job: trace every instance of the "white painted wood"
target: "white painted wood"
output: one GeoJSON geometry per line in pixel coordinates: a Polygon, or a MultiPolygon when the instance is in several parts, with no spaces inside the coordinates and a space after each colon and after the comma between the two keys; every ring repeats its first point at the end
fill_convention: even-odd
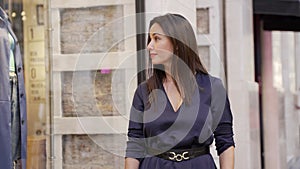
{"type": "Polygon", "coordinates": [[[124,20],[124,36],[125,36],[123,40],[124,40],[125,46],[125,51],[129,50],[136,49],[136,21],[135,8],[135,4],[128,4],[124,5],[124,14],[122,19],[124,20]]]}
{"type": "Polygon", "coordinates": [[[55,153],[53,161],[54,169],[63,169],[63,150],[62,139],[62,135],[57,135],[55,136],[54,137],[54,142],[55,150],[54,155],[55,153]]]}
{"type": "Polygon", "coordinates": [[[294,73],[295,68],[294,65],[289,64],[294,62],[293,58],[295,57],[295,53],[294,44],[295,41],[293,32],[280,32],[280,46],[281,50],[279,54],[280,56],[280,61],[282,65],[282,86],[285,90],[287,92],[291,92],[295,91],[295,87],[291,88],[291,84],[292,86],[295,78],[294,73]]]}
{"type": "Polygon", "coordinates": [[[114,69],[119,68],[119,67],[125,58],[129,58],[132,62],[131,64],[127,64],[122,67],[123,68],[132,68],[136,67],[136,52],[134,51],[131,51],[127,52],[119,52],[99,53],[77,54],[54,54],[53,57],[53,71],[64,71],[93,70],[97,70],[103,68],[107,68],[114,69]]]}
{"type": "Polygon", "coordinates": [[[146,5],[146,29],[148,32],[149,23],[154,17],[168,13],[177,13],[182,15],[190,21],[194,29],[195,27],[196,29],[196,17],[195,10],[196,12],[195,4],[196,6],[196,1],[192,1],[180,0],[148,0],[150,1],[145,1],[146,5]]]}
{"type": "Polygon", "coordinates": [[[282,65],[281,58],[281,54],[282,50],[281,45],[281,32],[279,31],[272,31],[272,51],[273,75],[273,86],[280,91],[284,92],[283,83],[282,65]]]}
{"type": "Polygon", "coordinates": [[[222,12],[222,2],[218,1],[200,1],[198,0],[196,3],[196,8],[208,8],[209,12],[209,33],[207,34],[197,34],[197,41],[199,46],[209,46],[210,52],[210,73],[214,76],[222,78],[222,80],[225,80],[224,73],[225,72],[224,68],[223,57],[224,59],[223,50],[223,42],[223,31],[222,12]]]}
{"type": "Polygon", "coordinates": [[[249,108],[250,114],[248,119],[245,119],[250,121],[250,135],[251,141],[250,139],[249,144],[251,148],[249,156],[250,156],[250,162],[252,166],[252,169],[260,169],[261,167],[261,156],[259,155],[261,151],[260,142],[260,130],[259,103],[259,97],[258,93],[259,91],[259,87],[258,83],[253,82],[249,82],[247,83],[249,108]]]}
{"type": "Polygon", "coordinates": [[[137,68],[132,68],[134,69],[127,69],[126,74],[126,83],[124,83],[129,85],[125,86],[126,87],[125,92],[126,90],[126,102],[125,104],[126,108],[126,112],[125,117],[127,117],[129,119],[130,110],[132,103],[133,98],[135,90],[136,90],[137,86],[137,68]]]}
{"type": "MultiPolygon", "coordinates": [[[[300,65],[299,67],[300,59],[300,34],[299,32],[295,32],[294,34],[295,42],[295,63],[296,81],[296,105],[297,111],[296,111],[298,115],[298,122],[300,122],[300,65]]],[[[300,134],[299,131],[297,135],[299,140],[300,138],[300,134]]],[[[300,154],[300,148],[298,148],[298,154],[300,154]]],[[[298,147],[300,147],[300,140],[298,143],[298,147]]]]}
{"type": "Polygon", "coordinates": [[[128,119],[121,116],[104,116],[100,117],[55,117],[54,130],[55,135],[60,134],[115,134],[126,133],[127,131],[126,124],[128,123],[128,119]]]}
{"type": "Polygon", "coordinates": [[[53,72],[53,77],[52,81],[53,85],[52,84],[53,90],[52,88],[53,92],[53,112],[54,116],[62,116],[62,102],[61,95],[62,97],[61,91],[62,93],[61,82],[61,73],[59,72],[53,72]]]}
{"type": "MultiPolygon", "coordinates": [[[[273,87],[274,83],[273,76],[274,69],[273,65],[274,59],[272,52],[272,33],[269,31],[264,31],[263,34],[263,47],[264,45],[262,63],[263,63],[262,68],[262,79],[263,83],[262,87],[263,119],[264,145],[264,149],[265,169],[282,169],[280,165],[282,160],[285,160],[280,158],[281,139],[279,134],[280,126],[279,120],[280,118],[280,112],[283,111],[282,106],[279,100],[280,92],[278,92],[277,88],[273,87]]],[[[248,162],[243,159],[244,163],[248,162]]]]}
{"type": "Polygon", "coordinates": [[[216,1],[206,0],[196,0],[196,6],[197,8],[202,7],[206,8],[207,7],[212,7],[215,2],[216,1]]]}
{"type": "Polygon", "coordinates": [[[132,0],[51,0],[51,4],[52,8],[82,8],[89,7],[102,6],[113,5],[130,4],[134,3],[134,1],[132,0]]]}
{"type": "Polygon", "coordinates": [[[135,84],[134,89],[136,88],[137,78],[133,75],[136,70],[136,51],[135,4],[135,0],[84,0],[52,0],[51,2],[52,32],[51,36],[53,44],[52,52],[53,52],[51,69],[53,76],[52,82],[53,86],[53,112],[55,116],[53,125],[54,129],[54,150],[55,155],[53,163],[55,169],[63,169],[63,151],[62,136],[70,134],[113,134],[126,133],[127,129],[129,113],[133,92],[133,88],[127,88],[123,91],[130,94],[125,102],[130,102],[130,104],[126,105],[126,111],[123,116],[88,117],[62,117],[63,112],[62,107],[62,85],[61,78],[63,71],[76,71],[106,69],[119,69],[125,71],[126,81],[126,85],[131,81],[135,84]],[[124,19],[124,38],[119,40],[119,42],[124,41],[125,47],[125,51],[121,52],[94,53],[78,54],[61,54],[60,27],[60,10],[66,8],[80,8],[102,6],[106,6],[108,5],[123,5],[123,18],[117,18],[120,19],[124,19]]]}
{"type": "Polygon", "coordinates": [[[60,36],[60,13],[59,9],[51,9],[52,12],[51,13],[52,17],[51,15],[52,22],[51,20],[52,28],[52,32],[51,36],[53,44],[52,42],[52,48],[53,46],[52,52],[53,54],[57,54],[61,53],[61,49],[60,36]]]}
{"type": "Polygon", "coordinates": [[[231,51],[227,58],[236,58],[234,65],[239,67],[238,72],[232,72],[236,74],[236,76],[231,76],[237,80],[246,79],[250,81],[254,81],[254,56],[253,33],[253,20],[252,1],[248,0],[242,1],[230,1],[226,2],[226,20],[230,26],[226,28],[227,32],[226,37],[234,37],[234,40],[228,41],[226,43],[234,46],[231,48],[226,49],[231,51]],[[237,57],[233,57],[232,55],[237,55],[237,57]],[[249,66],[243,66],[247,64],[249,66]]]}
{"type": "Polygon", "coordinates": [[[196,2],[195,0],[191,1],[181,0],[164,0],[163,9],[163,14],[166,13],[175,13],[182,14],[191,24],[194,29],[196,28],[196,10],[195,5],[196,7],[196,2]]]}
{"type": "Polygon", "coordinates": [[[198,34],[197,37],[197,42],[198,46],[209,46],[213,45],[213,42],[210,35],[202,34],[198,34]]]}
{"type": "Polygon", "coordinates": [[[209,18],[210,35],[212,42],[213,40],[213,44],[210,48],[211,54],[210,60],[211,66],[211,74],[217,76],[217,77],[221,77],[221,73],[226,71],[224,69],[223,58],[223,51],[221,51],[221,45],[220,43],[223,38],[223,33],[222,35],[223,30],[223,26],[221,23],[222,14],[220,13],[221,9],[220,1],[212,1],[213,5],[210,9],[209,18]]]}
{"type": "MultiPolygon", "coordinates": [[[[300,59],[300,34],[299,32],[294,34],[295,36],[295,59],[296,57],[295,61],[296,77],[296,89],[299,93],[300,91],[300,65],[299,67],[300,59]]],[[[300,98],[299,99],[300,101],[300,98]]]]}
{"type": "Polygon", "coordinates": [[[296,87],[295,86],[296,81],[295,78],[295,65],[295,56],[296,58],[295,51],[295,39],[294,32],[284,31],[280,33],[281,39],[281,59],[280,61],[282,65],[282,79],[283,83],[282,83],[284,90],[284,102],[282,103],[284,106],[283,111],[284,109],[284,118],[285,124],[284,128],[279,131],[285,133],[285,147],[280,153],[282,157],[289,161],[297,157],[299,153],[299,129],[298,112],[295,110],[294,105],[295,102],[294,97],[296,87]]]}

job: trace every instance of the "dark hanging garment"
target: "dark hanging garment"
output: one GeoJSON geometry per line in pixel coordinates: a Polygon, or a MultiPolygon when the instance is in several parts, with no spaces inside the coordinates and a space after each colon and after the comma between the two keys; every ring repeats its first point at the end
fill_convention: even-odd
{"type": "Polygon", "coordinates": [[[26,169],[26,157],[27,135],[27,128],[26,105],[26,99],[22,59],[19,46],[18,41],[11,27],[8,17],[2,8],[0,6],[0,115],[0,151],[1,149],[0,158],[0,163],[1,169],[12,169],[14,160],[21,159],[22,169],[26,169]],[[15,71],[11,72],[10,69],[10,61],[13,60],[14,64],[15,71]],[[10,58],[12,55],[13,59],[10,58]]]}

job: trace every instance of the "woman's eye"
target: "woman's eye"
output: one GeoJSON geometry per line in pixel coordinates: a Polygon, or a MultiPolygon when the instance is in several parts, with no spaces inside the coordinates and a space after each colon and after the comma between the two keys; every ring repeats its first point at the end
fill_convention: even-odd
{"type": "Polygon", "coordinates": [[[160,39],[159,37],[154,37],[155,42],[156,41],[160,39]]]}

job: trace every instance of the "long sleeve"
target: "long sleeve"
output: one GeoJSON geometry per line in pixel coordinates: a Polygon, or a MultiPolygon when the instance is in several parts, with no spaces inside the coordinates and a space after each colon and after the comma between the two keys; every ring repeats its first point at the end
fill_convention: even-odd
{"type": "Polygon", "coordinates": [[[128,130],[128,137],[126,153],[126,157],[136,158],[136,159],[140,160],[144,157],[145,153],[144,135],[143,132],[143,120],[144,106],[143,97],[142,95],[143,91],[142,85],[139,85],[139,86],[135,92],[134,96],[130,113],[130,118],[128,130]]]}
{"type": "Polygon", "coordinates": [[[213,82],[212,87],[212,103],[211,101],[212,110],[216,126],[216,129],[214,130],[214,134],[216,149],[219,156],[222,152],[223,152],[228,148],[235,145],[233,137],[233,128],[232,130],[233,123],[233,119],[229,101],[226,91],[221,81],[221,80],[218,79],[213,82]]]}

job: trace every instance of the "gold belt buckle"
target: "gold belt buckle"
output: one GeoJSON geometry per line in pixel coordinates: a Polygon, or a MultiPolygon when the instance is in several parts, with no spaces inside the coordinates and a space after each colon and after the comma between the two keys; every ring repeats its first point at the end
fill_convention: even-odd
{"type": "Polygon", "coordinates": [[[174,152],[168,152],[172,155],[168,157],[170,158],[168,159],[172,160],[175,160],[179,162],[183,160],[187,160],[190,158],[187,156],[185,156],[189,153],[186,151],[181,154],[177,154],[174,152]]]}

